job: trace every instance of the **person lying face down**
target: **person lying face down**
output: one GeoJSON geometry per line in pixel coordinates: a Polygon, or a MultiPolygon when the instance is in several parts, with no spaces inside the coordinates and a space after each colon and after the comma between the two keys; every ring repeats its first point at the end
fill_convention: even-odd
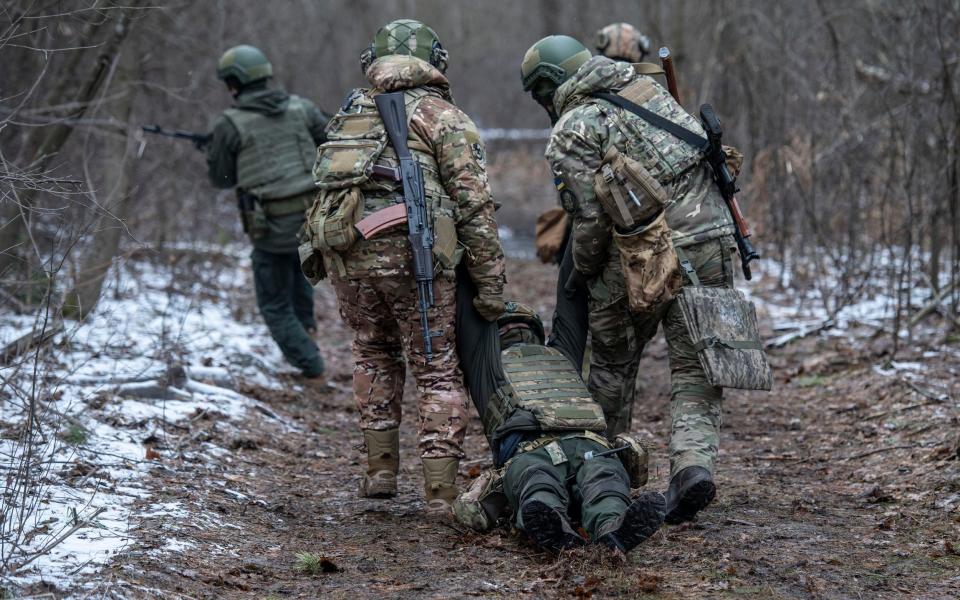
{"type": "Polygon", "coordinates": [[[458,338],[466,338],[460,345],[462,367],[494,455],[495,468],[484,473],[454,502],[454,513],[463,524],[484,531],[509,514],[510,521],[542,548],[555,552],[587,544],[570,523],[579,520],[591,541],[625,553],[657,531],[665,517],[665,498],[658,492],[644,492],[632,499],[630,486],[639,487],[646,482],[646,451],[633,436],[620,436],[612,444],[602,437],[606,427],[601,406],[591,398],[579,373],[586,326],[581,329],[576,294],[566,294],[560,285],[558,291],[558,306],[554,321],[554,334],[548,346],[544,342],[544,328],[536,312],[524,305],[508,301],[506,311],[491,328],[458,316],[458,338]],[[476,402],[480,393],[486,401],[476,402]]]}

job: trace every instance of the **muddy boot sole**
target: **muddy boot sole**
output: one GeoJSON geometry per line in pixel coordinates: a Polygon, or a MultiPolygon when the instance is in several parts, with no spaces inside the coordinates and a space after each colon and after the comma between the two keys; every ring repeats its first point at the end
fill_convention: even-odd
{"type": "Polygon", "coordinates": [[[556,553],[575,547],[584,545],[585,541],[581,537],[564,525],[563,517],[553,508],[542,502],[534,500],[524,504],[522,508],[522,519],[524,532],[538,545],[552,552],[556,553]]]}
{"type": "Polygon", "coordinates": [[[619,520],[619,526],[616,530],[603,535],[597,540],[612,549],[619,550],[625,554],[650,537],[659,530],[664,521],[666,510],[666,499],[662,494],[655,492],[646,492],[629,505],[619,520]]]}
{"type": "Polygon", "coordinates": [[[678,524],[687,521],[692,521],[700,511],[707,507],[716,497],[716,485],[711,479],[705,479],[694,484],[683,492],[676,502],[675,506],[666,515],[666,522],[670,524],[678,524]]]}

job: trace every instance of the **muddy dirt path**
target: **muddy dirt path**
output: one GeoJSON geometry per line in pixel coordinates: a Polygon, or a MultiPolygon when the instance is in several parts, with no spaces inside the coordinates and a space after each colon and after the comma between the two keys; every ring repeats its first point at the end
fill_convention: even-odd
{"type": "MultiPolygon", "coordinates": [[[[772,394],[727,393],[718,473],[719,497],[697,523],[665,528],[621,563],[598,551],[581,551],[556,560],[538,552],[509,531],[477,536],[458,525],[433,524],[422,519],[421,484],[412,424],[415,407],[408,394],[402,444],[403,463],[398,498],[384,501],[358,500],[355,490],[362,466],[355,412],[349,390],[348,338],[326,292],[320,300],[333,387],[286,394],[252,388],[245,391],[268,403],[271,410],[251,415],[244,427],[220,427],[215,412],[192,421],[180,447],[157,449],[168,458],[152,475],[153,501],[177,502],[183,508],[176,519],[141,516],[131,526],[137,540],[101,575],[98,592],[107,597],[294,598],[649,597],[654,598],[955,598],[960,596],[960,480],[958,476],[957,359],[913,357],[928,365],[922,383],[874,369],[885,350],[851,350],[843,338],[808,339],[773,354],[779,383],[772,394]],[[190,449],[216,438],[233,451],[205,461],[190,460],[190,449]],[[298,568],[297,553],[310,552],[324,559],[312,575],[298,568]]],[[[642,391],[633,429],[646,432],[658,443],[651,487],[665,489],[669,391],[665,343],[660,339],[648,350],[639,383],[642,391]]],[[[547,311],[552,268],[515,260],[510,270],[514,296],[547,311]]],[[[489,462],[480,428],[474,422],[467,437],[468,458],[460,468],[464,482],[489,462]]]]}

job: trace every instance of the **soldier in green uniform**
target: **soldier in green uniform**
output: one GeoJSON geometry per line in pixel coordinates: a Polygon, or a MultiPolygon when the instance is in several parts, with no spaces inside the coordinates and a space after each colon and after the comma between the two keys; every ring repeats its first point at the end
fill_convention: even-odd
{"type": "Polygon", "coordinates": [[[466,397],[455,346],[456,266],[481,290],[473,302],[484,317],[494,321],[503,310],[504,262],[485,165],[485,151],[475,124],[454,103],[446,75],[447,55],[434,31],[418,21],[403,19],[388,24],[377,31],[372,45],[361,55],[361,66],[371,87],[352,91],[328,127],[329,142],[320,147],[315,174],[321,193],[308,215],[307,240],[302,248],[305,271],[312,277],[330,276],[337,294],[343,319],[356,332],[352,348],[355,364],[353,387],[367,454],[367,468],[360,481],[360,496],[381,498],[397,494],[401,405],[407,362],[414,377],[419,398],[419,452],[424,475],[428,515],[445,516],[458,492],[455,481],[467,422],[466,397]],[[431,222],[434,261],[433,306],[427,312],[433,354],[428,354],[422,333],[406,215],[392,220],[395,209],[404,207],[404,189],[395,172],[399,164],[397,150],[391,145],[374,99],[380,94],[402,92],[408,131],[407,146],[422,172],[424,194],[431,222]],[[377,221],[368,237],[356,239],[362,223],[377,221]],[[316,253],[322,255],[322,267],[317,267],[316,253]]]}
{"type": "Polygon", "coordinates": [[[264,321],[287,361],[309,378],[323,376],[324,364],[313,338],[315,330],[313,289],[300,270],[297,234],[304,221],[304,213],[316,192],[312,172],[317,146],[325,140],[324,131],[327,119],[312,102],[267,85],[273,73],[271,64],[260,50],[247,44],[228,49],[219,60],[217,74],[235,99],[234,106],[224,111],[215,122],[207,153],[208,172],[211,183],[218,188],[237,187],[245,230],[253,244],[252,261],[257,304],[264,321]]]}
{"type": "MultiPolygon", "coordinates": [[[[461,522],[482,531],[491,527],[501,516],[495,505],[512,516],[511,522],[541,546],[556,552],[586,543],[570,524],[577,517],[592,542],[626,553],[655,532],[665,519],[665,499],[659,492],[643,492],[634,500],[629,489],[646,484],[647,451],[633,436],[619,436],[611,443],[602,435],[606,427],[602,408],[591,398],[576,366],[582,364],[587,334],[587,300],[583,292],[568,294],[561,281],[574,269],[570,252],[566,252],[562,263],[550,344],[544,346],[544,329],[538,315],[528,306],[510,302],[496,324],[487,324],[473,314],[472,307],[461,298],[458,310],[458,346],[468,387],[488,438],[497,470],[484,473],[456,502],[453,509],[461,522]]],[[[472,291],[462,284],[458,292],[463,297],[472,297],[472,291]]]]}
{"type": "MultiPolygon", "coordinates": [[[[650,314],[635,314],[629,309],[621,263],[612,243],[613,223],[598,201],[594,190],[595,176],[607,151],[613,148],[642,164],[670,194],[665,211],[678,255],[687,259],[704,286],[733,286],[731,254],[735,248],[733,224],[701,152],[615,104],[591,95],[598,92],[616,93],[702,136],[701,124],[682,109],[652,77],[638,73],[631,64],[592,55],[579,41],[566,36],[550,36],[539,41],[527,51],[521,66],[523,87],[557,120],[545,153],[559,185],[563,205],[573,219],[573,255],[578,275],[586,280],[590,297],[589,320],[593,343],[588,388],[604,409],[610,436],[629,429],[635,392],[635,381],[642,347],[662,324],[668,344],[672,386],[670,451],[671,481],[667,495],[668,523],[691,519],[714,499],[716,489],[712,476],[718,450],[722,389],[708,384],[677,301],[668,302],[650,314]]],[[[690,285],[693,273],[684,277],[684,285],[690,285]]]]}

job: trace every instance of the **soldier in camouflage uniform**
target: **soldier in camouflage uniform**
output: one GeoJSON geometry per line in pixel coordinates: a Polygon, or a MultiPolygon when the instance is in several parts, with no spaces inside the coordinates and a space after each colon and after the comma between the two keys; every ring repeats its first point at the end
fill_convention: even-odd
{"type": "MultiPolygon", "coordinates": [[[[509,301],[495,328],[500,343],[491,349],[480,341],[462,339],[457,341],[472,394],[499,471],[485,473],[455,502],[454,511],[461,522],[483,532],[504,514],[489,514],[483,507],[496,502],[511,515],[513,523],[539,545],[555,552],[585,544],[570,524],[576,514],[592,542],[626,553],[655,532],[664,521],[665,499],[659,492],[645,492],[632,500],[629,488],[646,484],[646,451],[634,437],[620,436],[611,445],[602,435],[606,427],[602,409],[590,396],[575,365],[582,363],[587,328],[585,311],[576,307],[585,304],[585,298],[570,299],[559,285],[553,335],[548,345],[544,345],[544,329],[538,315],[528,306],[509,301]],[[498,478],[496,498],[490,496],[484,482],[498,478]],[[601,455],[615,446],[622,449],[622,459],[613,454],[601,455]],[[499,350],[499,357],[480,357],[499,350]]],[[[457,327],[481,341],[485,336],[487,327],[464,313],[462,304],[457,327]]],[[[573,265],[568,252],[560,271],[569,275],[573,265]]]]}
{"type": "Polygon", "coordinates": [[[595,45],[597,52],[613,60],[631,63],[643,62],[645,57],[651,51],[651,43],[649,38],[633,26],[627,23],[615,23],[598,30],[595,45]]]}
{"type": "Polygon", "coordinates": [[[320,148],[316,169],[319,185],[337,187],[336,174],[367,161],[357,169],[358,193],[362,197],[356,217],[368,217],[393,206],[404,197],[400,182],[382,177],[367,178],[374,166],[397,168],[397,154],[389,144],[378,154],[386,138],[374,100],[376,94],[403,91],[409,125],[408,145],[423,170],[424,186],[433,221],[435,258],[434,307],[429,310],[429,326],[434,333],[431,359],[426,356],[417,307],[417,294],[406,221],[371,239],[359,239],[332,249],[328,241],[332,211],[323,207],[346,202],[336,195],[332,201],[318,201],[308,217],[312,248],[321,248],[325,270],[332,278],[344,320],[354,331],[354,392],[368,455],[368,468],[360,484],[362,497],[389,497],[396,494],[399,459],[399,430],[406,355],[419,392],[419,448],[424,474],[428,514],[449,514],[450,504],[458,492],[455,482],[467,420],[466,397],[455,346],[456,265],[460,262],[480,291],[474,305],[487,319],[494,320],[503,310],[504,263],[485,166],[485,151],[474,123],[455,105],[444,73],[447,55],[433,30],[414,20],[399,20],[382,27],[376,34],[373,45],[361,55],[361,65],[372,87],[353,91],[328,128],[329,144],[320,148]]]}
{"type": "Polygon", "coordinates": [[[566,36],[551,36],[535,44],[527,53],[522,64],[523,85],[546,110],[558,118],[545,154],[556,176],[565,208],[573,218],[574,259],[578,273],[587,280],[590,297],[590,329],[593,340],[588,388],[604,408],[609,436],[630,428],[640,350],[662,324],[668,345],[672,384],[670,454],[671,469],[667,521],[674,523],[690,519],[713,500],[716,490],[712,475],[718,450],[722,389],[708,384],[677,301],[668,302],[651,314],[634,314],[629,310],[621,264],[616,249],[611,247],[613,225],[595,197],[594,177],[607,150],[612,147],[641,163],[671,193],[665,212],[679,256],[689,259],[704,286],[733,286],[731,254],[735,246],[733,224],[701,153],[630,112],[590,95],[595,92],[614,92],[703,136],[701,124],[682,109],[662,86],[627,63],[592,56],[582,44],[566,36]]]}
{"type": "Polygon", "coordinates": [[[297,233],[304,221],[304,213],[316,191],[311,173],[317,145],[326,140],[323,132],[327,119],[310,101],[267,86],[273,69],[263,53],[252,46],[241,45],[228,50],[219,61],[217,77],[224,81],[235,100],[234,106],[222,113],[215,123],[207,152],[209,179],[218,188],[236,187],[248,202],[242,217],[253,244],[252,260],[258,308],[272,336],[289,362],[309,378],[322,377],[324,365],[312,336],[315,330],[313,289],[301,272],[297,249],[297,233]]]}

